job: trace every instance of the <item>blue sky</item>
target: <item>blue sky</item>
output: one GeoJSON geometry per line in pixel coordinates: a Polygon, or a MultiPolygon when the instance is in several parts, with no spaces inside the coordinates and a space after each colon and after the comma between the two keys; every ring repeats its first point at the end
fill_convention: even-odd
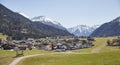
{"type": "Polygon", "coordinates": [[[114,19],[119,16],[120,16],[120,0],[0,0],[0,4],[1,3],[10,9],[16,12],[23,12],[30,17],[39,16],[46,16],[61,23],[64,26],[68,28],[71,27],[78,25],[84,24],[89,25],[102,24],[106,22],[108,22],[114,19]]]}

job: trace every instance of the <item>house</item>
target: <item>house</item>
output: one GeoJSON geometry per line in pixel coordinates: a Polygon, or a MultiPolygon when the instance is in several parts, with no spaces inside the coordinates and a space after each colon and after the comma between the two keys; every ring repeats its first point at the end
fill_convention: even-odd
{"type": "Polygon", "coordinates": [[[56,47],[55,51],[58,52],[65,52],[67,48],[67,46],[59,42],[59,43],[56,44],[56,47]]]}
{"type": "Polygon", "coordinates": [[[40,50],[40,49],[43,50],[52,50],[52,45],[50,41],[48,40],[44,40],[46,41],[41,42],[36,48],[40,50]]]}

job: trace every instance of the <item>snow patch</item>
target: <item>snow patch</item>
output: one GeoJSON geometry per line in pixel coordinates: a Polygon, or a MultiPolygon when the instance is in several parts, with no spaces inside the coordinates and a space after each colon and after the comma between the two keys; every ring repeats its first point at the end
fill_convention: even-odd
{"type": "Polygon", "coordinates": [[[31,17],[27,16],[24,12],[18,12],[19,14],[29,19],[31,17]]]}

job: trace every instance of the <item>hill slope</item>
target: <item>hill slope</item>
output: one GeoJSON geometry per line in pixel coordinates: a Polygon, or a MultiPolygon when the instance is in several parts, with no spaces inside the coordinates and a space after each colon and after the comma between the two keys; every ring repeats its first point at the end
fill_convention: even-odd
{"type": "Polygon", "coordinates": [[[117,18],[107,23],[105,23],[102,25],[91,34],[91,36],[100,36],[98,37],[107,36],[120,36],[120,17],[117,17],[117,18]]]}
{"type": "Polygon", "coordinates": [[[40,22],[32,22],[33,26],[38,29],[46,32],[43,32],[47,35],[45,36],[70,36],[73,35],[68,32],[69,31],[59,29],[48,25],[46,25],[40,22]]]}
{"type": "Polygon", "coordinates": [[[7,8],[1,4],[0,5],[0,32],[7,35],[14,37],[18,39],[25,37],[36,37],[34,36],[38,33],[42,33],[33,27],[32,26],[31,21],[28,19],[19,14],[12,11],[7,8]]]}

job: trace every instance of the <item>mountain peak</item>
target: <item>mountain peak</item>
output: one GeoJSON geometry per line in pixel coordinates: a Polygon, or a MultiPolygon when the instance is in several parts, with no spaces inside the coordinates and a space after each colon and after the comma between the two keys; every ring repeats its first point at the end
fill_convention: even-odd
{"type": "Polygon", "coordinates": [[[101,25],[95,25],[91,26],[85,25],[77,25],[77,26],[70,28],[68,28],[68,31],[73,34],[77,36],[89,36],[94,30],[100,26],[101,25]]]}
{"type": "Polygon", "coordinates": [[[79,28],[79,26],[82,27],[86,27],[88,25],[77,25],[79,28]]]}
{"type": "Polygon", "coordinates": [[[55,24],[61,24],[45,16],[38,16],[36,17],[31,18],[32,21],[38,21],[47,22],[51,22],[55,24]]]}
{"type": "Polygon", "coordinates": [[[65,30],[67,29],[63,27],[60,23],[49,18],[45,16],[36,16],[38,17],[34,17],[30,19],[34,22],[40,22],[47,25],[60,29],[65,30]]]}

